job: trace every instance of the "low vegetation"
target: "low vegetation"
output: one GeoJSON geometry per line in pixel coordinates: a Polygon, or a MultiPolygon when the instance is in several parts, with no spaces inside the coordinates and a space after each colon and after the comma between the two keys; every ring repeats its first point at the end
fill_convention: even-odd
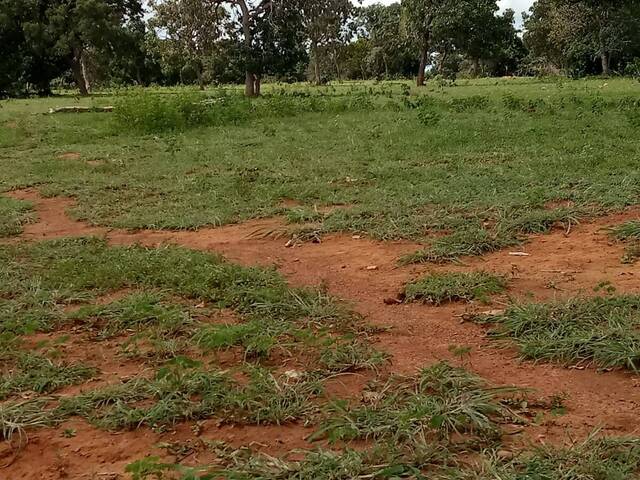
{"type": "Polygon", "coordinates": [[[406,455],[391,445],[362,450],[345,450],[339,453],[322,449],[306,452],[302,459],[275,458],[265,454],[253,453],[249,450],[236,450],[226,445],[217,443],[210,444],[209,448],[220,458],[224,465],[189,467],[162,462],[156,457],[147,457],[129,465],[126,470],[132,474],[134,480],[150,479],[163,474],[178,474],[178,478],[185,480],[193,478],[224,478],[238,480],[262,479],[267,480],[314,480],[320,478],[334,480],[400,479],[471,480],[494,480],[551,479],[556,480],[609,479],[634,480],[640,471],[640,438],[609,438],[593,435],[585,440],[564,448],[548,446],[539,447],[526,452],[512,460],[501,460],[493,451],[487,451],[475,462],[454,462],[448,466],[423,465],[419,457],[406,455]]]}
{"type": "Polygon", "coordinates": [[[420,301],[436,305],[448,302],[478,300],[486,303],[491,295],[503,292],[506,288],[508,281],[503,277],[480,271],[468,273],[438,273],[427,275],[408,284],[405,288],[405,297],[407,301],[420,301]]]}
{"type": "Polygon", "coordinates": [[[616,239],[625,243],[626,244],[625,253],[622,259],[623,263],[635,263],[640,257],[640,221],[629,221],[629,222],[616,226],[611,229],[611,235],[616,239]]]}
{"type": "Polygon", "coordinates": [[[625,368],[637,371],[640,365],[640,296],[606,296],[608,297],[576,298],[565,301],[545,303],[513,304],[502,315],[477,318],[478,322],[494,324],[494,328],[489,332],[492,338],[505,340],[510,339],[517,344],[523,357],[528,359],[559,362],[571,365],[594,365],[602,369],[617,368],[625,368]]]}
{"type": "Polygon", "coordinates": [[[31,206],[29,203],[0,196],[0,238],[12,236],[19,234],[22,230],[22,226],[34,220],[34,216],[31,210],[31,206]]]}

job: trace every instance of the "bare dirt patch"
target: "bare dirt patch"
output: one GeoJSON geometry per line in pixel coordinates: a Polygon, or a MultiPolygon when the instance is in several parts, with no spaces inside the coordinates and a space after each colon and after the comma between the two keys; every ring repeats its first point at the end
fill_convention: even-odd
{"type": "MultiPolygon", "coordinates": [[[[27,226],[21,238],[31,240],[83,235],[103,235],[113,244],[140,244],[154,246],[170,243],[196,249],[218,252],[243,264],[275,265],[295,285],[325,285],[329,292],[347,300],[371,323],[390,330],[377,336],[376,346],[392,354],[391,371],[412,374],[416,369],[443,359],[459,363],[496,384],[510,384],[535,389],[534,397],[545,398],[560,394],[566,394],[567,414],[550,418],[537,427],[527,427],[524,438],[540,442],[562,442],[569,433],[574,438],[583,438],[598,427],[608,434],[638,434],[640,422],[640,379],[631,373],[568,369],[558,365],[521,362],[515,349],[500,348],[487,340],[484,328],[462,321],[465,313],[503,308],[509,296],[541,300],[591,294],[598,283],[608,280],[621,293],[640,293],[640,271],[637,266],[621,264],[623,246],[610,241],[604,227],[640,217],[640,208],[634,208],[575,226],[570,233],[558,231],[536,237],[517,250],[528,255],[510,255],[513,251],[502,251],[479,258],[464,259],[463,264],[446,266],[418,265],[398,267],[397,258],[420,247],[409,242],[381,242],[338,234],[325,236],[321,244],[304,243],[287,249],[283,239],[255,234],[283,227],[280,219],[263,219],[226,227],[188,232],[154,231],[130,232],[91,227],[68,218],[64,211],[73,205],[72,199],[42,199],[34,189],[15,193],[13,197],[33,201],[41,221],[27,226]],[[494,298],[491,304],[451,304],[438,307],[414,304],[386,305],[383,299],[396,296],[406,282],[429,271],[471,271],[480,269],[505,275],[511,279],[508,293],[494,298]],[[471,347],[471,354],[467,360],[456,359],[451,352],[451,345],[471,347]]],[[[80,478],[83,473],[121,472],[125,464],[149,454],[159,453],[153,446],[158,442],[190,437],[188,425],[181,425],[173,432],[162,435],[144,429],[115,436],[96,430],[81,422],[76,425],[79,433],[74,439],[61,438],[60,429],[38,431],[24,451],[5,472],[12,478],[62,478],[60,467],[71,478],[80,478]]],[[[225,440],[240,446],[256,442],[258,447],[275,454],[306,446],[304,428],[294,425],[290,427],[216,427],[214,422],[207,422],[204,435],[209,439],[225,440]]],[[[337,380],[329,390],[356,394],[367,378],[355,376],[337,380]]]]}

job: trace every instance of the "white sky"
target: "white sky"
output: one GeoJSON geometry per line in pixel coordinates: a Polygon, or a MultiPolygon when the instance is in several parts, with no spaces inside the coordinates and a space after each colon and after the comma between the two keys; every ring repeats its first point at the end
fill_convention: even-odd
{"type": "MultiPolygon", "coordinates": [[[[502,9],[511,8],[516,12],[516,17],[518,22],[520,22],[520,14],[524,11],[528,11],[534,0],[499,0],[498,2],[502,9]]],[[[363,4],[368,5],[377,3],[389,4],[399,0],[364,0],[363,4]]]]}

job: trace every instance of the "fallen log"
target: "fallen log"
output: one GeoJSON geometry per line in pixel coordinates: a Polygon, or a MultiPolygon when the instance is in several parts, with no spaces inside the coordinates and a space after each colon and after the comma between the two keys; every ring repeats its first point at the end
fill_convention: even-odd
{"type": "Polygon", "coordinates": [[[80,113],[103,112],[112,112],[114,108],[113,106],[98,107],[76,106],[66,106],[62,107],[55,107],[49,109],[49,114],[66,113],[80,113]]]}

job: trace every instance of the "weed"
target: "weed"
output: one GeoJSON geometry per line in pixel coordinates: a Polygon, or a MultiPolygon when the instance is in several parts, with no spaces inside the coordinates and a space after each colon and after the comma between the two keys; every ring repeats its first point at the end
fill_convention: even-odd
{"type": "Polygon", "coordinates": [[[568,448],[561,448],[549,446],[541,447],[531,452],[525,453],[506,465],[498,465],[496,461],[492,467],[479,476],[470,472],[462,478],[477,479],[491,479],[498,478],[508,480],[531,479],[578,480],[584,479],[603,480],[613,479],[630,480],[636,478],[640,468],[640,440],[631,438],[613,438],[597,437],[593,434],[585,440],[575,444],[568,448]]]}
{"type": "Polygon", "coordinates": [[[0,196],[0,238],[16,235],[22,232],[22,226],[33,221],[35,217],[31,210],[32,206],[31,203],[0,196]]]}
{"type": "Polygon", "coordinates": [[[183,333],[194,321],[180,306],[168,304],[163,304],[159,295],[154,293],[137,293],[105,306],[91,306],[83,307],[69,316],[70,321],[84,323],[97,330],[98,339],[110,338],[132,330],[138,332],[153,327],[167,336],[174,336],[183,333]]]}
{"type": "Polygon", "coordinates": [[[454,98],[450,100],[449,104],[453,110],[459,113],[466,112],[481,110],[487,109],[490,104],[490,100],[487,96],[479,95],[472,95],[474,96],[454,98]]]}
{"type": "Polygon", "coordinates": [[[322,371],[334,373],[351,372],[366,369],[375,369],[386,361],[388,357],[385,353],[376,350],[367,343],[363,341],[341,339],[340,341],[332,340],[321,350],[318,360],[318,365],[322,371]]]}
{"type": "Polygon", "coordinates": [[[437,239],[431,243],[431,247],[405,256],[400,259],[400,264],[423,263],[446,263],[454,261],[463,256],[476,256],[496,251],[519,243],[517,237],[508,235],[498,231],[491,231],[480,228],[467,228],[437,239]]]}
{"type": "Polygon", "coordinates": [[[640,241],[640,221],[630,221],[612,228],[610,230],[611,235],[616,239],[622,241],[640,241]]]}
{"type": "Polygon", "coordinates": [[[38,428],[55,425],[57,421],[46,408],[47,403],[52,399],[44,398],[40,398],[33,400],[29,400],[18,402],[11,402],[0,404],[0,439],[10,441],[16,434],[22,439],[25,435],[25,430],[34,428],[38,428]]]}
{"type": "Polygon", "coordinates": [[[574,365],[579,364],[594,364],[602,368],[625,367],[636,371],[640,365],[640,335],[637,330],[640,323],[640,297],[632,296],[609,296],[590,298],[577,298],[566,301],[541,304],[534,303],[521,305],[511,305],[502,316],[480,317],[477,321],[496,324],[495,328],[490,333],[493,338],[501,339],[512,338],[519,347],[523,357],[529,359],[560,362],[574,365]]]}
{"type": "Polygon", "coordinates": [[[53,392],[65,386],[76,384],[88,379],[97,374],[97,369],[86,365],[76,364],[55,364],[47,358],[39,355],[22,353],[18,354],[17,367],[10,374],[6,374],[0,377],[0,401],[12,394],[29,391],[41,394],[53,392]]]}
{"type": "Polygon", "coordinates": [[[440,273],[428,275],[410,283],[405,288],[405,297],[407,301],[420,301],[437,305],[447,302],[479,300],[485,302],[489,300],[489,296],[504,291],[507,285],[506,279],[500,276],[493,275],[486,272],[474,272],[470,273],[440,273]]]}
{"type": "Polygon", "coordinates": [[[640,257],[640,221],[630,221],[614,227],[610,229],[610,235],[616,239],[627,243],[624,254],[621,261],[626,264],[634,264],[640,257]]]}
{"type": "Polygon", "coordinates": [[[369,399],[367,404],[360,406],[350,406],[347,402],[337,401],[330,404],[326,419],[313,438],[327,437],[331,442],[361,439],[392,442],[397,445],[407,444],[422,448],[437,439],[448,439],[451,432],[474,435],[484,442],[490,442],[498,436],[499,428],[495,420],[507,412],[500,402],[500,397],[513,389],[491,389],[479,378],[462,369],[452,367],[445,363],[440,363],[422,371],[415,377],[393,377],[387,383],[375,386],[364,394],[365,399],[369,399]]]}

